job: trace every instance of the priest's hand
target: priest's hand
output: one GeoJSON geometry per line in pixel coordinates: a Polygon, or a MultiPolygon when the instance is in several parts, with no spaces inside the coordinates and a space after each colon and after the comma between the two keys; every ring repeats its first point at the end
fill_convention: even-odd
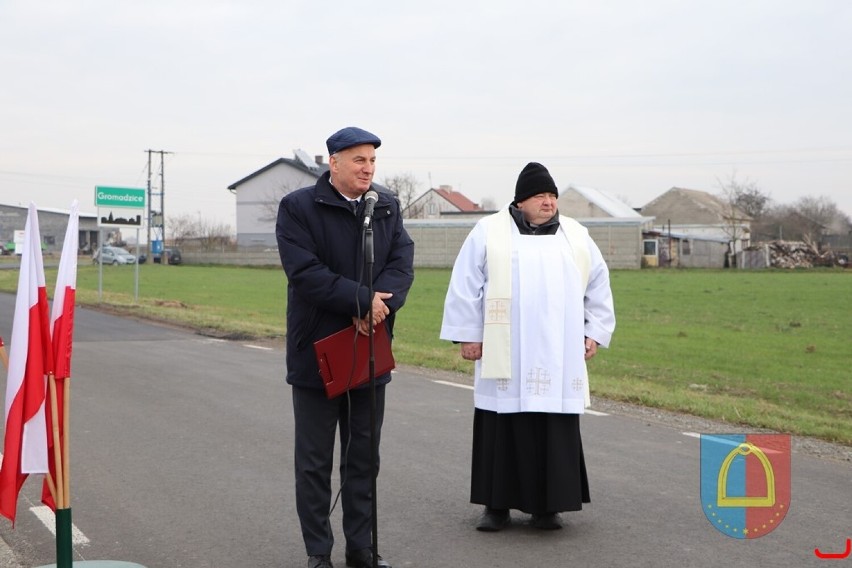
{"type": "Polygon", "coordinates": [[[585,350],[584,359],[588,360],[595,356],[597,352],[598,344],[595,340],[587,337],[584,342],[585,350]]]}
{"type": "Polygon", "coordinates": [[[461,355],[463,359],[473,361],[481,359],[482,355],[482,342],[461,342],[461,355]]]}

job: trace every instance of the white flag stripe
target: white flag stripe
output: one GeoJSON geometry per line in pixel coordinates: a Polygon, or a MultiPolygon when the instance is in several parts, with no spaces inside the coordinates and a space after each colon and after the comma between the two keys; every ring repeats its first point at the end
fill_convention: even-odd
{"type": "Polygon", "coordinates": [[[24,424],[20,469],[22,474],[40,474],[49,472],[47,449],[47,431],[45,415],[45,406],[43,402],[40,409],[33,418],[24,424]]]}
{"type": "Polygon", "coordinates": [[[50,330],[51,336],[53,336],[54,324],[63,314],[66,287],[76,290],[77,268],[77,260],[79,244],[79,225],[78,200],[73,201],[61,255],[51,313],[50,330]]]}

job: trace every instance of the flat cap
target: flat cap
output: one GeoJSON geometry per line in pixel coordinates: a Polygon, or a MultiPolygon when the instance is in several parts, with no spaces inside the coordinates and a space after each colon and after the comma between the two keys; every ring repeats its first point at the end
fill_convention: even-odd
{"type": "Polygon", "coordinates": [[[329,155],[333,154],[350,147],[365,144],[370,144],[377,148],[381,145],[381,140],[375,135],[365,130],[355,127],[346,127],[331,135],[326,142],[329,155]]]}

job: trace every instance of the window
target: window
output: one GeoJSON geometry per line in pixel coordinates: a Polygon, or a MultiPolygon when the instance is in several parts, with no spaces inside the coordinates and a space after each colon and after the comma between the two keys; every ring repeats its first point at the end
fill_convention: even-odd
{"type": "Polygon", "coordinates": [[[691,243],[689,239],[683,239],[681,242],[681,254],[684,255],[690,255],[691,253],[691,243]]]}
{"type": "Polygon", "coordinates": [[[648,256],[657,256],[657,241],[654,239],[647,239],[643,241],[643,255],[648,256]]]}

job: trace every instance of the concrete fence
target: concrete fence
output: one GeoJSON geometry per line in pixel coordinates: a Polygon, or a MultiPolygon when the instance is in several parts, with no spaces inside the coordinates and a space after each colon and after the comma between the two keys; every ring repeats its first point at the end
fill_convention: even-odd
{"type": "MultiPolygon", "coordinates": [[[[416,268],[448,268],[452,266],[465,239],[475,224],[476,219],[460,219],[449,221],[419,220],[406,220],[405,226],[415,243],[414,264],[416,268]]],[[[639,269],[641,264],[641,226],[635,222],[607,222],[597,219],[584,224],[589,228],[591,237],[595,240],[610,268],[617,269],[639,269]]],[[[276,248],[242,248],[236,251],[197,251],[187,248],[181,248],[184,262],[188,264],[225,264],[251,266],[280,266],[280,260],[276,248]]]]}
{"type": "Polygon", "coordinates": [[[182,249],[182,259],[185,264],[201,265],[202,264],[256,266],[280,266],[280,259],[277,250],[251,251],[237,250],[239,251],[216,251],[212,252],[200,251],[187,251],[182,249]]]}

